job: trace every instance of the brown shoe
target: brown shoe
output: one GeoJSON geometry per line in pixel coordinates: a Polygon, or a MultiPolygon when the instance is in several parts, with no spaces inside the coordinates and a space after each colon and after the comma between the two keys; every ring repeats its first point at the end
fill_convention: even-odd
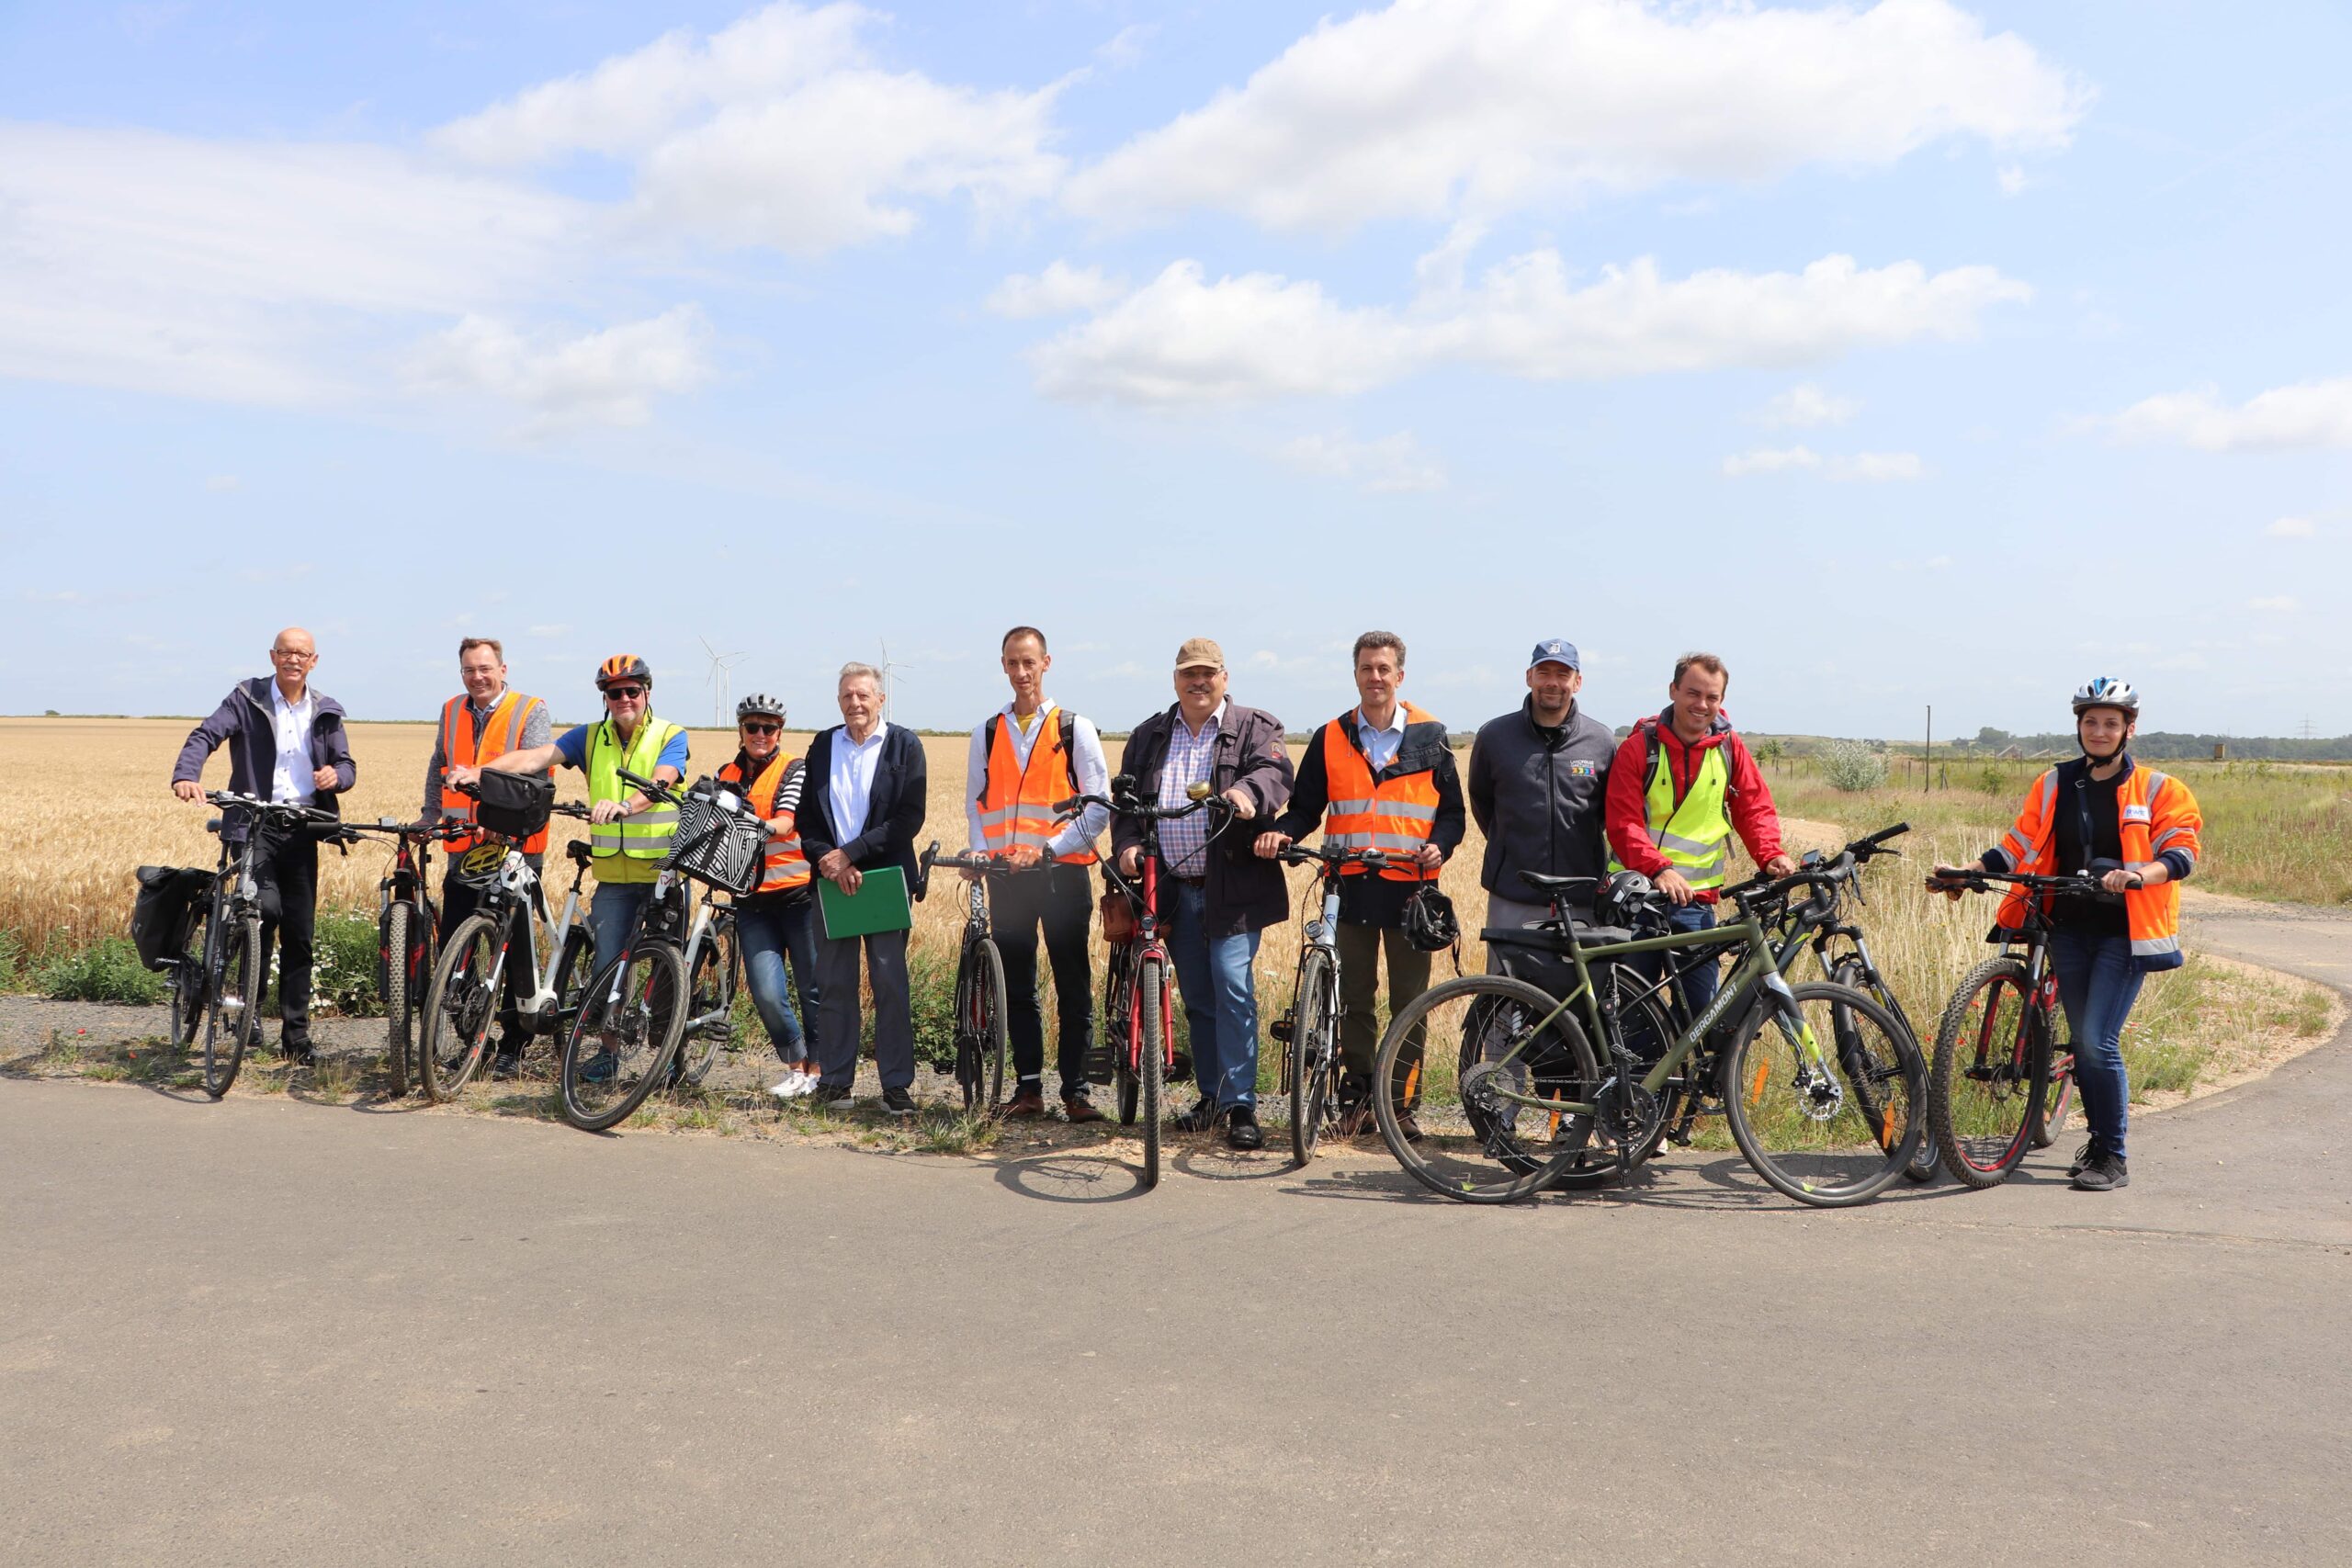
{"type": "Polygon", "coordinates": [[[1375,1111],[1368,1099],[1342,1110],[1338,1123],[1338,1135],[1350,1140],[1370,1134],[1377,1133],[1375,1111]]]}
{"type": "Polygon", "coordinates": [[[1082,1095],[1065,1096],[1063,1101],[1066,1119],[1071,1124],[1081,1124],[1106,1121],[1104,1113],[1093,1107],[1088,1098],[1082,1095]]]}
{"type": "Polygon", "coordinates": [[[1040,1089],[1034,1082],[1020,1085],[1015,1094],[1004,1106],[1001,1113],[1005,1119],[1034,1119],[1044,1114],[1045,1107],[1040,1089]]]}

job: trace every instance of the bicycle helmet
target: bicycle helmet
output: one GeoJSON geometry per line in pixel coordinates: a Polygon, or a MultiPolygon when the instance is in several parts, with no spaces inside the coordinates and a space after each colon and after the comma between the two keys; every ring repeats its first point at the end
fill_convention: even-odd
{"type": "Polygon", "coordinates": [[[1655,886],[1645,874],[1626,869],[1607,878],[1596,897],[1593,914],[1597,924],[1633,930],[1656,892],[1655,886]]]}
{"type": "Polygon", "coordinates": [[[2140,703],[2135,689],[2127,682],[2112,676],[2098,676],[2077,688],[2072,698],[2073,712],[2077,717],[2091,707],[2111,707],[2136,717],[2140,703]]]}
{"type": "Polygon", "coordinates": [[[1435,953],[1453,948],[1461,939],[1461,927],[1451,899],[1432,882],[1421,885],[1408,902],[1404,911],[1405,930],[1409,944],[1419,952],[1435,953]]]}
{"type": "Polygon", "coordinates": [[[780,723],[786,718],[786,708],[780,700],[763,693],[753,693],[741,699],[737,705],[736,714],[739,723],[744,719],[754,716],[772,717],[780,723]]]}
{"type": "Polygon", "coordinates": [[[650,690],[652,684],[650,669],[640,657],[633,654],[619,654],[607,659],[599,667],[594,682],[601,693],[616,681],[639,681],[650,690]]]}

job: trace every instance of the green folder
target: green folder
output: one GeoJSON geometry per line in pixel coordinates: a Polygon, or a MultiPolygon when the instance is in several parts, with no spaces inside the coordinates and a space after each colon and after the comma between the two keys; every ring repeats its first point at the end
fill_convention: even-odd
{"type": "Polygon", "coordinates": [[[912,913],[904,874],[898,866],[888,866],[865,872],[855,895],[844,894],[831,879],[818,878],[819,901],[825,936],[832,940],[911,929],[912,913]]]}

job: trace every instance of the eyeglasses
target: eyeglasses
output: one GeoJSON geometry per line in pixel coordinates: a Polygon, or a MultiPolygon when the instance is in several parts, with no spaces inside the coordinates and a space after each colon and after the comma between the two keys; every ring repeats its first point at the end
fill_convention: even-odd
{"type": "Polygon", "coordinates": [[[783,726],[779,723],[753,722],[745,721],[740,725],[741,729],[747,735],[773,736],[780,733],[783,726]]]}
{"type": "Polygon", "coordinates": [[[606,688],[604,694],[607,701],[640,699],[645,694],[645,688],[638,685],[616,685],[606,688]]]}
{"type": "Polygon", "coordinates": [[[293,661],[305,663],[315,661],[318,656],[314,653],[309,653],[272,649],[270,652],[271,659],[281,661],[293,661]]]}

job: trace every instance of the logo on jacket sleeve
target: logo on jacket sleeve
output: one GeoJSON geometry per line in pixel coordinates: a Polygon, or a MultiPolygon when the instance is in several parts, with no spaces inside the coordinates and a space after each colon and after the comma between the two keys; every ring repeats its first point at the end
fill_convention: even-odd
{"type": "Polygon", "coordinates": [[[2135,822],[2145,823],[2151,821],[2151,807],[2146,804],[2126,805],[2122,807],[2120,819],[2124,822],[2135,822]]]}

